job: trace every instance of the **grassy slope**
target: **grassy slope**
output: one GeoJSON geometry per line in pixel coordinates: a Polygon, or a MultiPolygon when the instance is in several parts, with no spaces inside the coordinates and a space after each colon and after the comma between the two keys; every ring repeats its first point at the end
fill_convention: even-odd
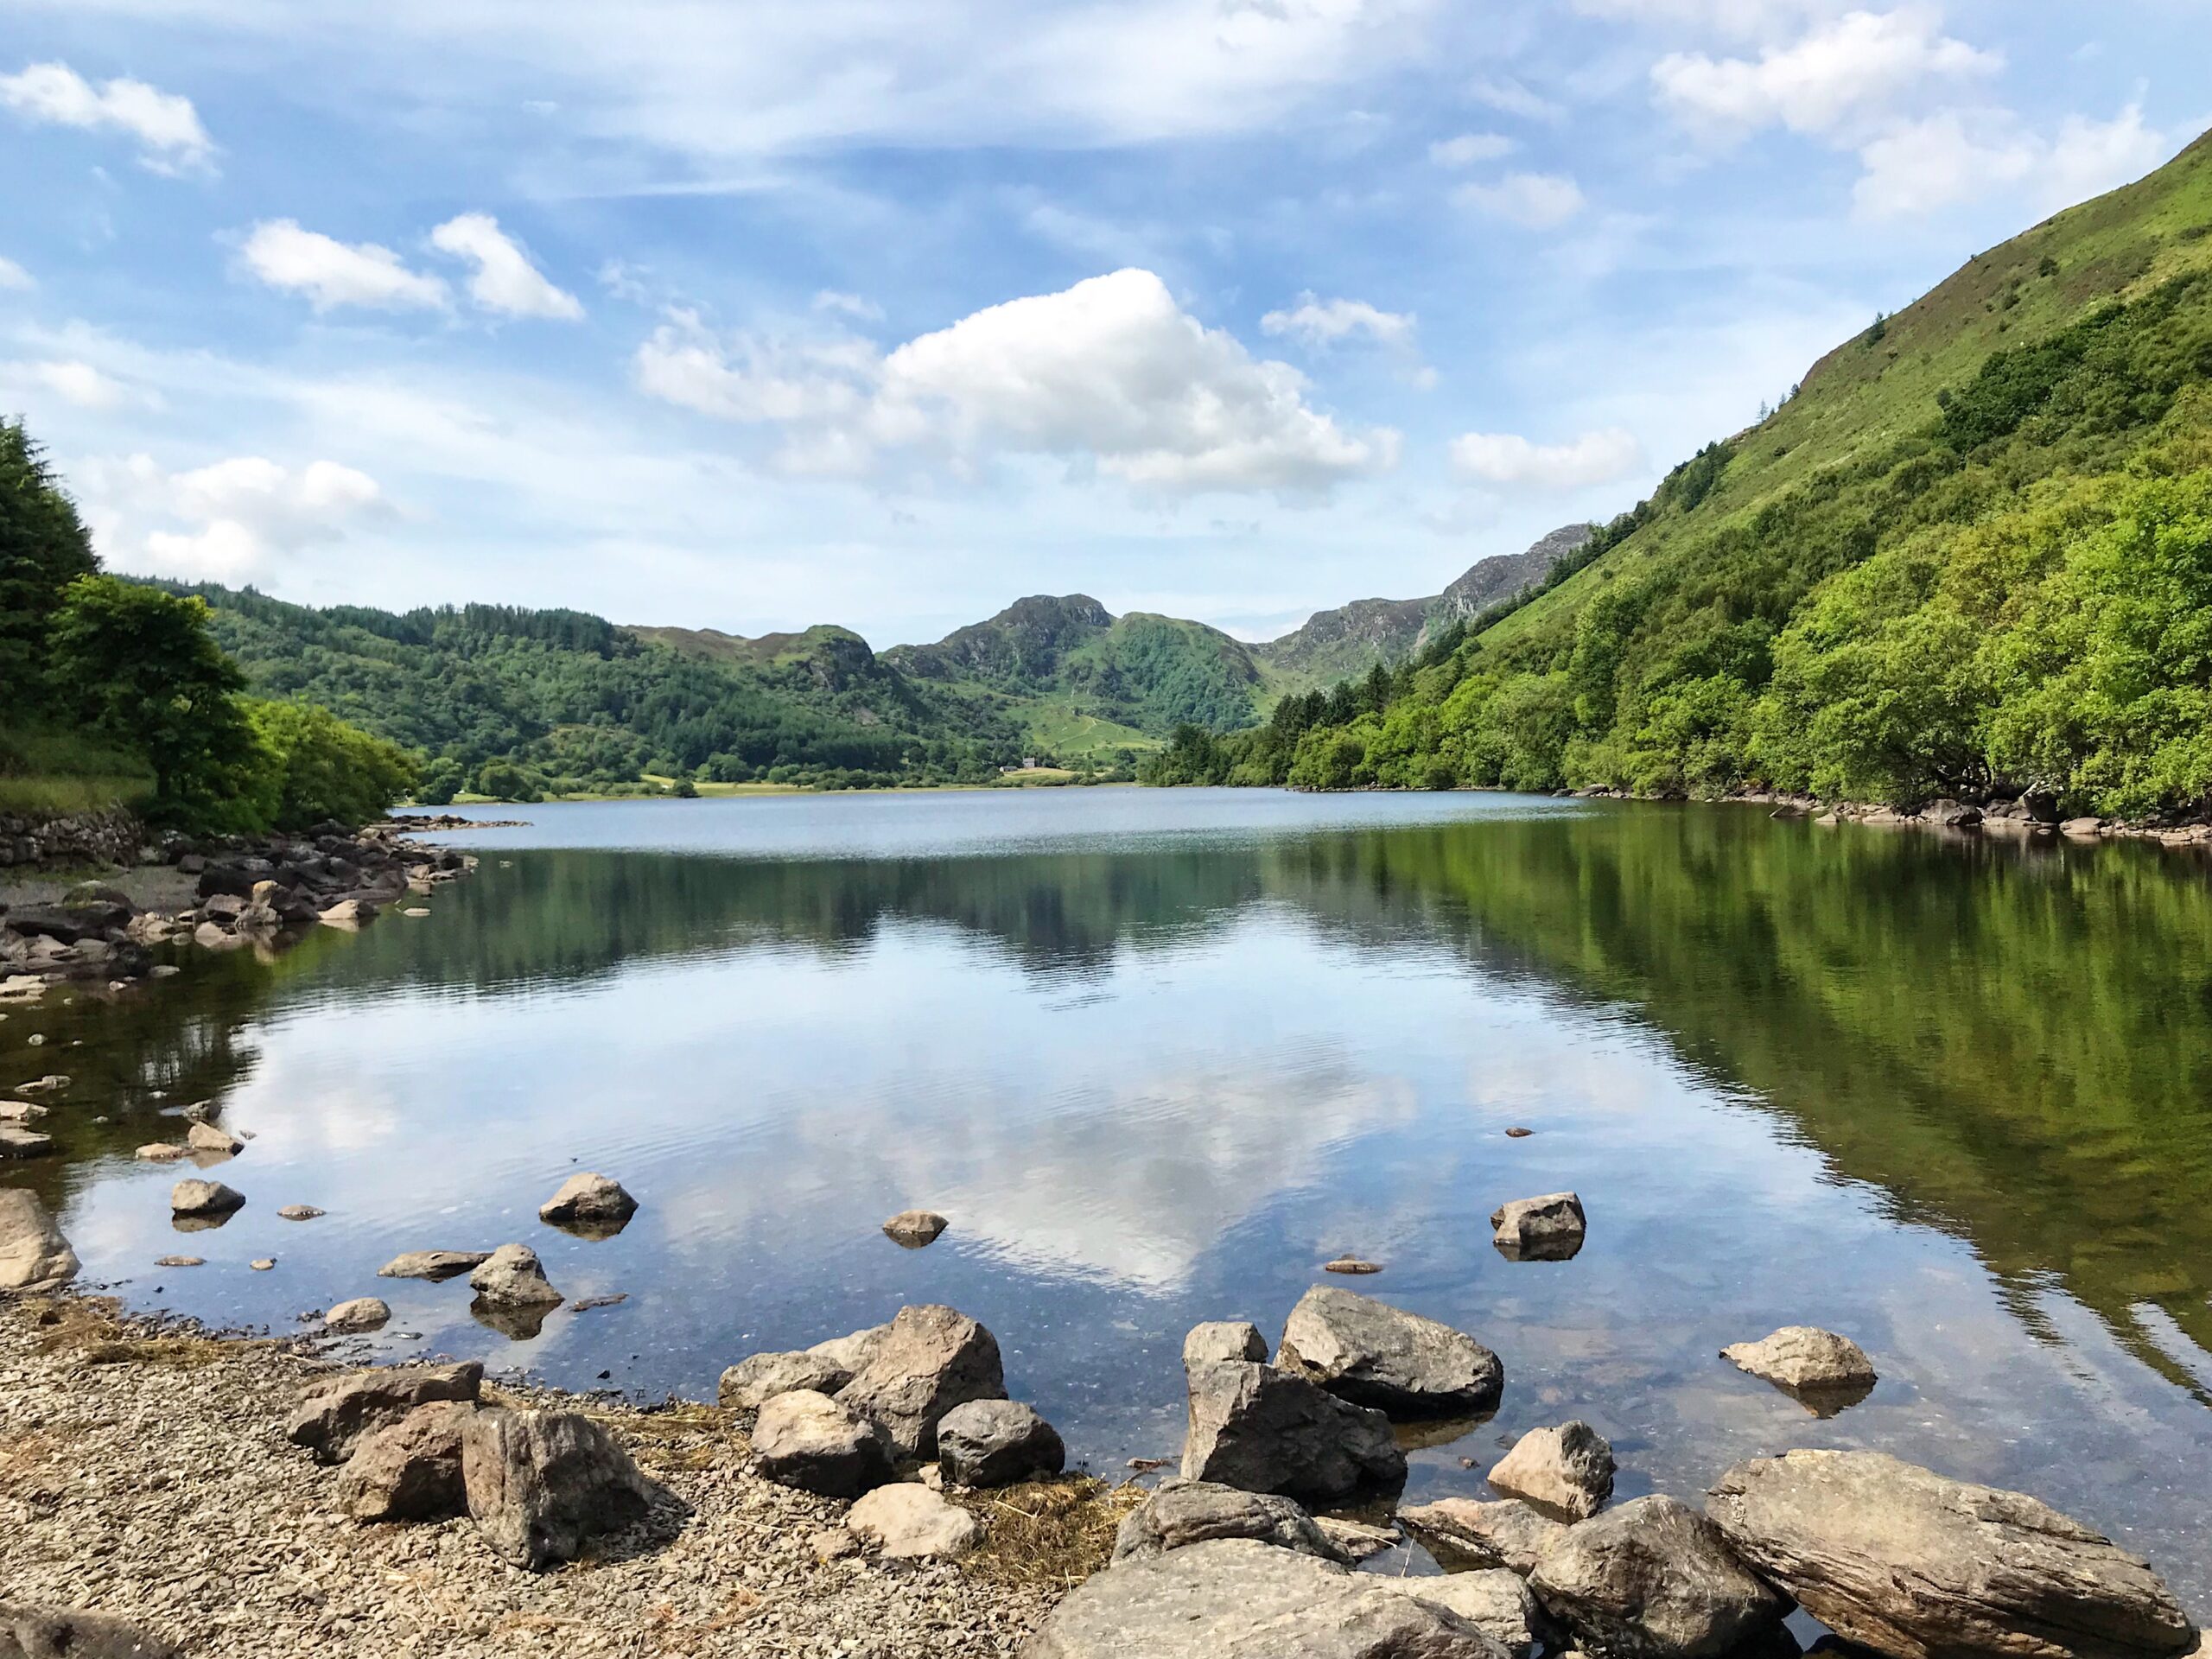
{"type": "Polygon", "coordinates": [[[79,732],[42,726],[0,727],[0,811],[43,815],[87,811],[143,804],[153,793],[153,775],[142,760],[79,732]]]}
{"type": "Polygon", "coordinates": [[[1797,397],[1754,431],[1738,435],[1738,453],[1716,488],[1692,512],[1660,518],[1575,576],[1495,625],[1483,638],[1488,645],[1556,634],[1604,583],[1651,568],[1728,520],[1743,521],[1823,470],[1877,450],[1924,428],[1938,416],[1937,392],[1967,384],[1993,353],[2049,336],[2111,301],[2133,299],[2185,272],[2211,268],[2212,135],[2208,133],[2166,168],[2142,181],[2061,213],[1977,258],[1891,319],[1879,343],[1846,342],[1813,365],[1797,397]],[[2061,266],[2055,276],[2037,274],[2046,256],[2061,266]]]}

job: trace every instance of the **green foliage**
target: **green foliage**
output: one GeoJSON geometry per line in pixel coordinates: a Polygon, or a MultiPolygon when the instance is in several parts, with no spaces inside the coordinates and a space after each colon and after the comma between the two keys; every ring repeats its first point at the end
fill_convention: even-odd
{"type": "Polygon", "coordinates": [[[355,826],[382,816],[392,802],[413,791],[419,775],[416,761],[398,747],[350,726],[321,707],[300,702],[254,702],[246,704],[247,720],[262,759],[252,784],[256,816],[270,827],[296,830],[331,819],[355,826]]]}
{"type": "Polygon", "coordinates": [[[52,689],[44,652],[46,629],[67,584],[97,569],[88,535],[70,500],[59,486],[41,450],[20,423],[0,420],[0,719],[21,719],[46,704],[52,689]]]}

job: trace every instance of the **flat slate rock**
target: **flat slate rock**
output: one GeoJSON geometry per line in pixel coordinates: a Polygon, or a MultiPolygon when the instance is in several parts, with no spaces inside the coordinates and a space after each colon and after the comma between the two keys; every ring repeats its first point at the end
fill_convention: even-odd
{"type": "Polygon", "coordinates": [[[1541,1514],[1527,1504],[1513,1500],[1483,1502],[1467,1499],[1449,1498],[1399,1510],[1397,1518],[1402,1524],[1450,1552],[1481,1565],[1503,1567],[1524,1577],[1532,1571],[1538,1558],[1569,1530],[1567,1525],[1541,1514]]]}
{"type": "Polygon", "coordinates": [[[1503,1371],[1497,1356],[1465,1332],[1341,1287],[1316,1286],[1306,1292],[1290,1314],[1278,1351],[1278,1364],[1312,1380],[1342,1399],[1395,1415],[1463,1416],[1492,1410],[1502,1395],[1503,1371]]]}
{"type": "Polygon", "coordinates": [[[1237,1539],[1198,1543],[1148,1559],[1128,1560],[1091,1577],[1059,1604],[1021,1651],[1024,1659],[1505,1659],[1505,1649],[1472,1624],[1440,1606],[1385,1588],[1338,1565],[1255,1541],[1237,1539]]]}
{"type": "Polygon", "coordinates": [[[171,1643],[139,1626],[116,1618],[77,1610],[16,1604],[0,1604],[0,1659],[178,1659],[181,1650],[171,1643]]]}
{"type": "Polygon", "coordinates": [[[1903,1659],[2151,1659],[2187,1650],[2197,1639],[2187,1615],[2158,1573],[2096,1532],[2025,1495],[1954,1480],[1877,1452],[1800,1451],[1736,1465],[1712,1489],[1710,1513],[1738,1552],[1840,1636],[1903,1659]]]}

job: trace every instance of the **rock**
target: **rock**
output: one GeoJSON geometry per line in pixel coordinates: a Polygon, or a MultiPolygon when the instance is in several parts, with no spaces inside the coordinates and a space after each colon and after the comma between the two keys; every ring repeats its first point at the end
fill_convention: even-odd
{"type": "Polygon", "coordinates": [[[1850,1339],[1816,1327],[1784,1326],[1758,1342],[1732,1344],[1721,1350],[1719,1354],[1745,1371],[1779,1386],[1806,1402],[1818,1415],[1828,1415],[1865,1397],[1878,1380],[1875,1369],[1863,1351],[1850,1339]]]}
{"type": "Polygon", "coordinates": [[[830,1395],[850,1381],[851,1374],[829,1358],[805,1351],[757,1353],[723,1371],[716,1396],[721,1406],[740,1409],[757,1409],[780,1395],[804,1391],[830,1395]]]}
{"type": "Polygon", "coordinates": [[[0,1123],[0,1159],[27,1160],[48,1154],[53,1147],[52,1136],[11,1123],[0,1123]]]}
{"type": "Polygon", "coordinates": [[[80,1262],[67,1241],[35,1193],[22,1188],[0,1188],[0,1290],[35,1292],[54,1288],[75,1277],[80,1262]]]}
{"type": "Polygon", "coordinates": [[[1371,1526],[1364,1522],[1324,1515],[1314,1516],[1315,1523],[1327,1539],[1353,1565],[1398,1547],[1405,1541],[1403,1532],[1395,1527],[1371,1526]]]}
{"type": "Polygon", "coordinates": [[[492,1307],[550,1307],[563,1300],[545,1278],[537,1254],[524,1244],[511,1243],[499,1247],[471,1272],[468,1281],[482,1301],[492,1307]]]}
{"type": "Polygon", "coordinates": [[[1529,1659],[1549,1626],[1533,1593],[1516,1573],[1501,1567],[1417,1578],[1385,1574],[1370,1575],[1375,1583],[1452,1611],[1490,1637],[1516,1659],[1529,1659]]]}
{"type": "Polygon", "coordinates": [[[1382,1271],[1381,1264],[1357,1257],[1346,1255],[1338,1257],[1323,1264],[1323,1271],[1347,1275],[1360,1276],[1376,1274],[1382,1271]]]}
{"type": "Polygon", "coordinates": [[[16,1085],[16,1094],[22,1096],[42,1095],[65,1091],[72,1086],[72,1079],[67,1076],[57,1074],[48,1074],[39,1078],[24,1082],[16,1085]]]}
{"type": "Polygon", "coordinates": [[[472,1271],[492,1260],[490,1252],[425,1250],[404,1253],[378,1269],[378,1276],[428,1280],[438,1283],[472,1271]]]}
{"type": "Polygon", "coordinates": [[[776,1483],[829,1497],[851,1498],[895,1478],[889,1446],[875,1425],[826,1395],[812,1390],[797,1390],[773,1395],[761,1406],[751,1438],[761,1475],[776,1483]]]}
{"type": "Polygon", "coordinates": [[[1459,1616],[1329,1562],[1244,1538],[1196,1543],[1148,1559],[1130,1560],[1092,1577],[1059,1603],[1021,1652],[1022,1659],[1502,1659],[1498,1645],[1459,1616]]]}
{"type": "Polygon", "coordinates": [[[570,1177],[537,1211],[542,1222],[595,1237],[611,1237],[623,1229],[639,1208],[637,1202],[619,1183],[595,1173],[582,1173],[570,1177]]]}
{"type": "Polygon", "coordinates": [[[482,1364],[473,1362],[453,1365],[369,1369],[319,1380],[303,1389],[285,1428],[288,1440],[313,1452],[317,1461],[327,1465],[346,1462],[360,1436],[399,1421],[421,1406],[440,1402],[477,1402],[483,1374],[482,1364]]]}
{"type": "Polygon", "coordinates": [[[1510,1259],[1524,1261],[1561,1261],[1570,1259],[1580,1249],[1586,1235],[1586,1217],[1579,1196],[1570,1192],[1506,1202],[1491,1214],[1495,1246],[1510,1259]]]}
{"type": "Polygon", "coordinates": [[[50,1115],[50,1109],[28,1102],[19,1101],[0,1101],[0,1122],[17,1123],[34,1122],[50,1115]]]}
{"type": "Polygon", "coordinates": [[[926,1459],[937,1456],[937,1424],[952,1408],[973,1400],[1006,1398],[1001,1354],[995,1338],[981,1324],[946,1306],[924,1305],[902,1307],[868,1364],[837,1395],[839,1401],[881,1426],[900,1457],[926,1459]]]}
{"type": "Polygon", "coordinates": [[[1942,798],[1929,802],[1922,807],[1921,816],[1924,821],[1944,828],[1962,829],[1976,827],[1984,823],[1984,812],[1980,807],[1949,798],[1942,798]]]}
{"type": "Polygon", "coordinates": [[[1398,1510],[1397,1519],[1402,1525],[1443,1546],[1449,1552],[1484,1566],[1501,1566],[1525,1577],[1532,1570],[1538,1558],[1569,1530],[1568,1527],[1517,1501],[1482,1502],[1449,1498],[1398,1510]]]}
{"type": "Polygon", "coordinates": [[[963,1554],[981,1541],[983,1528],[972,1514],[917,1484],[904,1483],[878,1486],[856,1500],[845,1520],[848,1529],[859,1539],[878,1544],[884,1557],[893,1559],[943,1559],[963,1554]]]}
{"type": "Polygon", "coordinates": [[[653,1491],[622,1447],[604,1430],[579,1414],[556,1411],[487,1409],[473,1414],[463,1425],[462,1464],[468,1514],[495,1552],[516,1565],[533,1571],[575,1557],[591,1538],[629,1525],[646,1513],[653,1491]]]}
{"type": "Polygon", "coordinates": [[[893,1217],[882,1224],[882,1231],[904,1248],[918,1249],[933,1243],[945,1230],[949,1224],[944,1217],[926,1210],[908,1210],[893,1217]]]}
{"type": "Polygon", "coordinates": [[[332,1332],[347,1334],[372,1332],[379,1329],[391,1319],[391,1308],[378,1298],[365,1297],[343,1301],[334,1306],[325,1315],[324,1328],[332,1332]]]}
{"type": "Polygon", "coordinates": [[[1348,1564],[1346,1556],[1298,1502],[1279,1495],[1254,1493],[1212,1482],[1168,1478],[1123,1519],[1117,1531],[1111,1560],[1141,1560],[1207,1541],[1231,1538],[1251,1539],[1333,1562],[1348,1564]]]}
{"type": "Polygon", "coordinates": [[[957,1484],[973,1487],[1000,1487],[1036,1476],[1058,1474],[1065,1467],[1065,1452],[1060,1435],[1028,1404],[1003,1400],[976,1400],[959,1405],[945,1414],[938,1425],[938,1452],[945,1478],[957,1484]]]}
{"type": "Polygon", "coordinates": [[[1186,1336],[1181,1354],[1185,1370],[1198,1364],[1218,1361],[1248,1361],[1265,1363],[1268,1357],[1268,1343],[1255,1325],[1244,1321],[1210,1321],[1195,1325],[1186,1336]]]}
{"type": "Polygon", "coordinates": [[[213,1124],[203,1122],[192,1122],[188,1128],[186,1142],[188,1150],[219,1154],[226,1156],[234,1156],[244,1150],[245,1143],[226,1131],[213,1124]]]}
{"type": "Polygon", "coordinates": [[[1533,1129],[1522,1126],[1513,1126],[1505,1129],[1504,1134],[1510,1139],[1529,1138],[1534,1133],[1533,1129]]]}
{"type": "Polygon", "coordinates": [[[830,1527],[816,1531],[810,1541],[810,1550],[817,1560],[824,1564],[849,1557],[858,1553],[860,1547],[858,1541],[843,1527],[830,1527]]]}
{"type": "Polygon", "coordinates": [[[154,1265],[167,1269],[184,1269],[195,1268],[205,1264],[205,1258],[188,1255],[168,1255],[156,1259],[154,1265]]]}
{"type": "Polygon", "coordinates": [[[0,1603],[0,1659],[179,1659],[180,1649],[141,1627],[111,1617],[71,1609],[0,1603]]]}
{"type": "Polygon", "coordinates": [[[845,1370],[849,1375],[856,1375],[868,1366],[893,1329],[887,1323],[813,1344],[805,1351],[845,1370]]]}
{"type": "Polygon", "coordinates": [[[249,1266],[251,1270],[259,1272],[272,1271],[277,1264],[276,1258],[258,1258],[250,1262],[249,1266]]]}
{"type": "Polygon", "coordinates": [[[171,1201],[173,1215],[187,1217],[226,1217],[245,1205],[244,1196],[221,1183],[188,1178],[177,1183],[173,1189],[171,1201]]]}
{"type": "Polygon", "coordinates": [[[1770,1637],[1789,1609],[1789,1602],[1745,1567],[1710,1519],[1671,1497],[1640,1497],[1571,1529],[1537,1560],[1529,1581],[1544,1609],[1592,1646],[1625,1659],[1713,1659],[1770,1637]]]}
{"type": "Polygon", "coordinates": [[[1496,1354],[1451,1327],[1344,1289],[1318,1286],[1306,1292],[1289,1316],[1278,1351],[1278,1364],[1310,1379],[1343,1399],[1391,1414],[1423,1416],[1459,1416],[1494,1410],[1503,1390],[1503,1367],[1496,1354]]]}
{"type": "Polygon", "coordinates": [[[1585,1421],[1574,1421],[1556,1427],[1540,1427],[1525,1433],[1505,1457],[1489,1471],[1488,1483],[1497,1490],[1580,1520],[1593,1516],[1612,1493],[1616,1465],[1610,1444],[1585,1421]]]}
{"type": "Polygon", "coordinates": [[[467,1497],[461,1462],[463,1427],[478,1408],[473,1402],[438,1402],[417,1407],[399,1421],[361,1436],[342,1472],[340,1488],[342,1506],[356,1519],[370,1522],[440,1520],[467,1513],[467,1497]]]}
{"type": "Polygon", "coordinates": [[[2182,1652],[2196,1639],[2186,1614],[2157,1573],[2095,1532],[2025,1495],[1959,1482],[1875,1452],[1800,1451],[1736,1465],[1712,1490],[1712,1516],[1740,1554],[1840,1636],[1904,1659],[2143,1659],[2182,1652]]]}
{"type": "Polygon", "coordinates": [[[1329,1501],[1354,1494],[1365,1487],[1402,1484],[1407,1467],[1383,1414],[1343,1401],[1301,1376],[1250,1362],[1213,1362],[1188,1370],[1189,1419],[1181,1469],[1185,1478],[1213,1481],[1252,1491],[1277,1492],[1310,1501],[1329,1501]]]}
{"type": "Polygon", "coordinates": [[[186,1149],[172,1143],[156,1142],[139,1147],[135,1154],[138,1160],[151,1161],[175,1161],[181,1160],[187,1156],[186,1149]]]}
{"type": "Polygon", "coordinates": [[[276,1212],[279,1217],[287,1221],[302,1222],[320,1218],[327,1213],[323,1211],[312,1205],[296,1204],[281,1207],[276,1212]]]}
{"type": "Polygon", "coordinates": [[[358,927],[373,920],[378,912],[376,905],[366,900],[351,899],[342,900],[318,912],[317,918],[322,924],[342,927],[358,927]]]}
{"type": "Polygon", "coordinates": [[[2102,827],[2102,820],[2095,817],[2076,817],[2062,821],[2058,826],[2061,835],[2071,839],[2094,840],[2099,838],[2102,827]]]}

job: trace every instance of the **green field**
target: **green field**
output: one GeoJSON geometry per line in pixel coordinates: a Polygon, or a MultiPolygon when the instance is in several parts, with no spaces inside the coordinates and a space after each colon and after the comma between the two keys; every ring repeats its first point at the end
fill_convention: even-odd
{"type": "Polygon", "coordinates": [[[82,734],[46,727],[20,726],[0,728],[0,811],[41,815],[66,814],[143,805],[152,793],[155,779],[142,760],[82,734]]]}

